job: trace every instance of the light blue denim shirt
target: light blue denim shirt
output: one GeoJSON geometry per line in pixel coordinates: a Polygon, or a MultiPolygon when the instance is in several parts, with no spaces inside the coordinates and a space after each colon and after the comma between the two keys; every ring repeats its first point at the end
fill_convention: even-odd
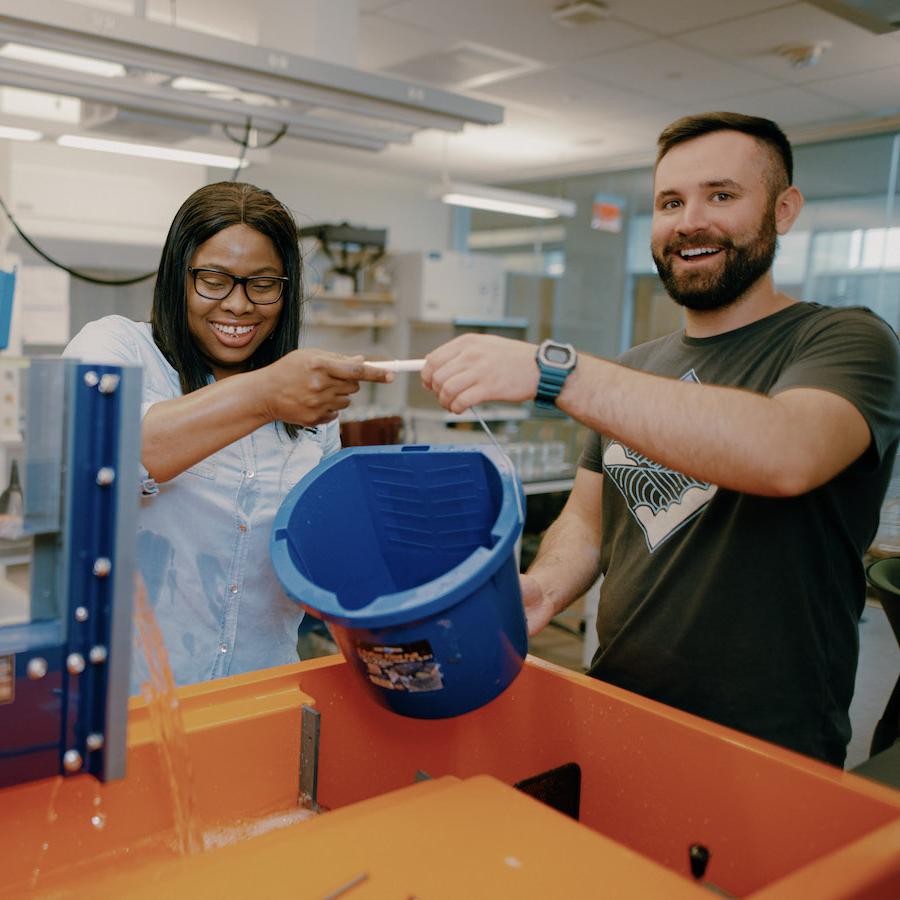
{"type": "MultiPolygon", "coordinates": [[[[337,422],[304,431],[292,442],[281,427],[271,423],[229,445],[158,488],[158,493],[142,496],[137,539],[138,564],[163,635],[176,684],[185,684],[297,661],[297,629],[304,612],[284,594],[271,566],[268,543],[275,513],[289,489],[318,462],[341,446],[337,422]]],[[[154,403],[181,396],[178,375],[154,344],[149,323],[137,323],[120,316],[110,316],[89,324],[67,345],[64,356],[95,363],[142,365],[143,371],[142,418],[154,403]]],[[[132,666],[132,692],[147,678],[146,660],[136,651],[132,666]]]]}

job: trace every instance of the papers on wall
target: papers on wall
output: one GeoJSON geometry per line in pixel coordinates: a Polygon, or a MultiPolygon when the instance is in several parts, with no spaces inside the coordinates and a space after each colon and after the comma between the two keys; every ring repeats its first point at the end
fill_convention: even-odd
{"type": "Polygon", "coordinates": [[[23,266],[19,268],[14,304],[21,304],[22,341],[26,344],[55,345],[65,345],[69,339],[69,305],[70,277],[67,272],[51,266],[23,266]]]}

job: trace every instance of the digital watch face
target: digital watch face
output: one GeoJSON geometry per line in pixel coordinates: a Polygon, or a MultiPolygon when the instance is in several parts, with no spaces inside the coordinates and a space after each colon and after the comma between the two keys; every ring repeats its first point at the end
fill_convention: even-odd
{"type": "Polygon", "coordinates": [[[569,361],[570,355],[569,351],[565,348],[553,346],[548,346],[545,350],[544,354],[547,361],[556,364],[565,364],[569,361]]]}
{"type": "Polygon", "coordinates": [[[544,353],[544,354],[550,362],[564,363],[569,361],[569,351],[565,350],[561,347],[548,347],[544,353]]]}

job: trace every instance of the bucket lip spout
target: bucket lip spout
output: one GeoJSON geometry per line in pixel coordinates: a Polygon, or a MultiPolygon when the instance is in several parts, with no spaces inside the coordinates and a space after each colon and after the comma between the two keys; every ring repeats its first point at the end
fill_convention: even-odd
{"type": "Polygon", "coordinates": [[[467,444],[463,445],[409,445],[367,446],[345,448],[330,456],[300,480],[286,497],[276,515],[270,540],[270,553],[274,570],[289,597],[326,621],[350,627],[369,628],[390,627],[434,615],[453,606],[472,593],[475,576],[480,584],[492,577],[512,553],[523,526],[520,510],[521,496],[517,499],[516,493],[521,491],[517,476],[508,461],[489,445],[467,444]],[[457,565],[436,578],[410,589],[379,595],[359,609],[344,608],[335,593],[315,585],[298,571],[291,560],[286,532],[293,509],[301,496],[324,472],[351,456],[377,454],[394,454],[403,452],[476,453],[489,459],[501,480],[502,498],[499,511],[490,531],[494,544],[490,547],[479,547],[457,565]]]}

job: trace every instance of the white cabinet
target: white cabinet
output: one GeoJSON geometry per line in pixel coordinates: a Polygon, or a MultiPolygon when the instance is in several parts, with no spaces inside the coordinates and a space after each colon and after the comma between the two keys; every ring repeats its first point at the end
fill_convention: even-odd
{"type": "Polygon", "coordinates": [[[502,260],[495,257],[449,251],[399,254],[393,258],[393,282],[403,314],[408,318],[426,321],[451,321],[462,318],[502,319],[505,314],[505,276],[502,260]]]}

